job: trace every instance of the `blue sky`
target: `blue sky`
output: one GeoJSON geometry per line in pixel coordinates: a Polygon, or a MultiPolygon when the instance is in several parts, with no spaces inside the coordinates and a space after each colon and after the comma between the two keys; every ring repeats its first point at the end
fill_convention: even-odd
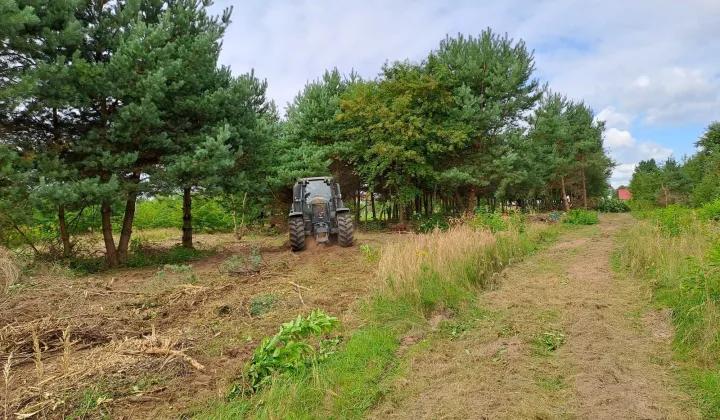
{"type": "Polygon", "coordinates": [[[657,159],[694,153],[694,143],[710,121],[720,119],[720,0],[389,0],[337,1],[315,0],[271,0],[259,1],[215,0],[214,11],[234,5],[233,22],[226,35],[221,60],[239,74],[255,69],[256,75],[269,81],[269,94],[282,109],[308,81],[317,78],[327,69],[335,67],[348,74],[353,69],[365,77],[374,77],[386,60],[421,60],[448,34],[478,35],[486,27],[524,41],[535,52],[537,76],[573,99],[584,99],[606,123],[605,144],[618,164],[612,178],[614,186],[627,182],[637,161],[653,157],[657,159]]]}

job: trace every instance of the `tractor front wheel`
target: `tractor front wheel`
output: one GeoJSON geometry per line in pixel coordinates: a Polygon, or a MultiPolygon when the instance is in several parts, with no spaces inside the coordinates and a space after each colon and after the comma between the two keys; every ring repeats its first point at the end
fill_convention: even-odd
{"type": "Polygon", "coordinates": [[[295,217],[290,219],[289,223],[289,227],[290,241],[292,251],[295,252],[302,251],[305,247],[305,233],[304,222],[303,218],[299,217],[295,217]]]}
{"type": "Polygon", "coordinates": [[[338,241],[341,247],[349,247],[353,245],[354,241],[354,228],[353,223],[349,214],[347,213],[338,214],[338,241]]]}

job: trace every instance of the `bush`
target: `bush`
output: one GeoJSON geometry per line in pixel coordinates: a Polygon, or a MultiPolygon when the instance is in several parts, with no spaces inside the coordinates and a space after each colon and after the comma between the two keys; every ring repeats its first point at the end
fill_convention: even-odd
{"type": "Polygon", "coordinates": [[[708,203],[701,207],[698,211],[698,215],[701,219],[708,220],[720,221],[720,199],[719,199],[712,202],[708,203]]]}
{"type": "Polygon", "coordinates": [[[594,225],[599,222],[598,213],[594,211],[590,211],[579,209],[571,209],[564,218],[564,222],[569,224],[576,225],[594,225]]]}
{"type": "Polygon", "coordinates": [[[676,236],[697,226],[696,222],[697,218],[692,210],[678,205],[672,205],[665,208],[658,209],[651,211],[637,212],[636,216],[641,219],[646,219],[657,225],[663,233],[676,236]]]}
{"type": "Polygon", "coordinates": [[[507,230],[512,227],[522,227],[524,223],[524,216],[520,213],[511,213],[510,215],[506,215],[500,212],[494,212],[490,211],[485,207],[478,207],[475,212],[472,218],[465,223],[472,227],[475,229],[482,228],[487,228],[493,233],[507,230]]]}
{"type": "Polygon", "coordinates": [[[434,214],[429,218],[420,223],[416,229],[417,233],[429,233],[433,232],[436,228],[442,231],[446,231],[451,227],[446,217],[439,214],[434,214]]]}
{"type": "Polygon", "coordinates": [[[604,198],[597,204],[597,211],[605,213],[615,213],[628,212],[630,211],[630,207],[626,201],[618,199],[608,199],[604,198]]]}

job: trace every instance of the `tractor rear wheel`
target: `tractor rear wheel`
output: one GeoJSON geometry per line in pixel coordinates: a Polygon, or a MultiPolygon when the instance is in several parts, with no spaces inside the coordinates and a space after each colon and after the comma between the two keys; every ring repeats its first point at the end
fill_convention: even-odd
{"type": "Polygon", "coordinates": [[[304,220],[300,217],[295,217],[290,219],[289,223],[289,227],[290,241],[292,251],[295,252],[302,251],[305,247],[305,235],[304,220]]]}
{"type": "Polygon", "coordinates": [[[354,239],[354,228],[353,223],[349,214],[347,213],[342,213],[337,215],[338,221],[338,241],[341,247],[349,247],[353,245],[354,239]]]}

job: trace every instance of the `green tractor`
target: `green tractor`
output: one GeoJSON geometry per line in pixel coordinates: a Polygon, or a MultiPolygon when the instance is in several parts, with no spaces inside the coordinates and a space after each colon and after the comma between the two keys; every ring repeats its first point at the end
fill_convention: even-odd
{"type": "Polygon", "coordinates": [[[333,235],[341,247],[349,247],[353,245],[354,239],[354,228],[349,209],[344,206],[340,190],[340,185],[331,177],[312,177],[299,179],[293,189],[293,201],[289,216],[290,241],[292,251],[302,251],[305,247],[305,237],[310,234],[318,244],[327,244],[333,235]]]}

